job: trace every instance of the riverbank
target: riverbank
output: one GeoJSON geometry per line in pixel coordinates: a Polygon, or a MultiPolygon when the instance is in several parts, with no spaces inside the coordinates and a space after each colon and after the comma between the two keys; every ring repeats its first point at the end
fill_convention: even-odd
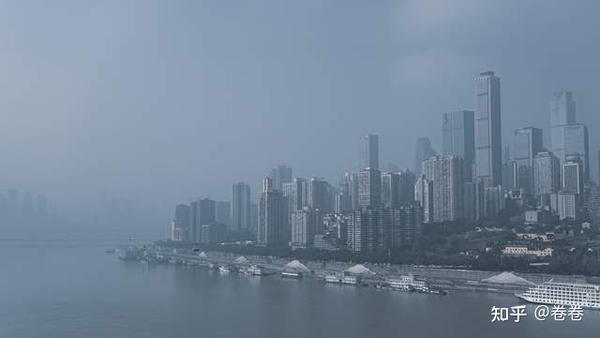
{"type": "MultiPolygon", "coordinates": [[[[312,277],[324,279],[328,275],[343,275],[345,270],[359,263],[374,273],[364,278],[369,285],[375,285],[383,280],[410,275],[420,280],[424,280],[433,287],[445,290],[455,290],[504,293],[519,293],[536,284],[540,284],[552,280],[557,282],[574,283],[591,283],[596,284],[600,282],[597,277],[573,276],[527,273],[512,273],[493,271],[485,271],[432,266],[404,265],[396,264],[322,260],[303,260],[302,262],[311,272],[312,277]]],[[[235,253],[219,251],[202,251],[198,249],[175,247],[163,245],[152,245],[145,248],[142,255],[147,255],[149,260],[168,262],[190,265],[207,265],[212,264],[239,267],[253,265],[258,265],[275,272],[280,273],[291,260],[287,258],[273,256],[251,255],[242,255],[235,253]]]]}

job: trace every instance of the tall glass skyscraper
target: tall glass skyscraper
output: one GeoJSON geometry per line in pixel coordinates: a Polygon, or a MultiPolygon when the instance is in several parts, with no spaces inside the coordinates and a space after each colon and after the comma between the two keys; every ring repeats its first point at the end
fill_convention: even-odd
{"type": "Polygon", "coordinates": [[[474,162],[475,150],[474,127],[474,111],[463,110],[443,114],[443,155],[452,155],[459,156],[463,159],[464,167],[463,174],[465,181],[471,181],[472,177],[472,170],[474,162]]]}
{"type": "Polygon", "coordinates": [[[513,156],[515,172],[516,189],[523,189],[529,193],[533,193],[533,174],[534,158],[543,148],[543,133],[541,129],[530,127],[515,130],[513,138],[513,156]]]}
{"type": "Polygon", "coordinates": [[[572,92],[566,91],[561,91],[553,94],[550,104],[551,140],[551,150],[559,159],[561,163],[565,162],[568,156],[579,155],[583,163],[584,175],[586,179],[589,178],[590,169],[589,168],[589,139],[587,127],[584,125],[576,122],[576,106],[572,92]]]}
{"type": "Polygon", "coordinates": [[[415,171],[416,175],[421,175],[422,171],[423,162],[427,159],[437,154],[432,147],[430,139],[427,137],[419,137],[416,142],[415,171]]]}
{"type": "Polygon", "coordinates": [[[378,135],[368,134],[370,135],[365,135],[362,139],[361,145],[362,169],[369,168],[379,170],[379,139],[378,135]]]}
{"type": "Polygon", "coordinates": [[[500,83],[500,79],[491,71],[481,73],[476,79],[476,100],[475,123],[475,176],[481,179],[485,186],[494,186],[502,184],[502,150],[501,127],[500,83]]]}

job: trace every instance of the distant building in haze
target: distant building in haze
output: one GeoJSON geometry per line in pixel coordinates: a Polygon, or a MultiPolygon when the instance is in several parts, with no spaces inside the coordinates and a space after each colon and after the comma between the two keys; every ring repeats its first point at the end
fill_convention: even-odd
{"type": "Polygon", "coordinates": [[[362,208],[363,207],[370,207],[379,206],[381,203],[381,172],[376,169],[366,168],[358,173],[358,206],[362,208]]]}
{"type": "Polygon", "coordinates": [[[379,135],[368,134],[361,138],[361,169],[368,168],[379,170],[379,135]]]}
{"type": "Polygon", "coordinates": [[[558,192],[560,188],[560,160],[550,152],[539,152],[534,158],[534,171],[533,175],[534,179],[534,191],[535,195],[541,198],[541,205],[549,205],[549,201],[548,198],[550,194],[553,194],[558,192]]]}
{"type": "Polygon", "coordinates": [[[576,122],[576,106],[572,92],[566,91],[555,92],[550,102],[551,144],[551,150],[559,159],[561,163],[566,161],[567,156],[572,155],[579,155],[582,161],[586,180],[589,179],[589,168],[590,163],[589,152],[589,141],[588,130],[586,126],[576,122]]]}
{"type": "Polygon", "coordinates": [[[422,209],[423,215],[422,219],[424,223],[429,223],[433,222],[433,182],[427,179],[425,175],[420,175],[417,179],[415,183],[414,190],[414,198],[416,202],[418,202],[422,209]]]}
{"type": "Polygon", "coordinates": [[[399,172],[399,204],[402,205],[412,204],[415,200],[414,195],[414,188],[416,180],[416,175],[411,171],[406,169],[399,172]]]}
{"type": "Polygon", "coordinates": [[[584,173],[583,164],[579,156],[575,155],[567,156],[566,161],[562,164],[561,173],[562,191],[565,193],[570,193],[581,196],[583,194],[584,184],[584,173]]]}
{"type": "Polygon", "coordinates": [[[251,204],[252,206],[251,197],[251,193],[250,186],[244,182],[234,183],[232,189],[231,216],[231,229],[237,231],[248,230],[252,229],[252,224],[253,222],[251,204]]]}
{"type": "Polygon", "coordinates": [[[530,127],[515,130],[513,136],[513,149],[514,171],[516,189],[522,189],[528,193],[534,193],[534,177],[533,173],[534,159],[537,154],[543,150],[543,133],[541,129],[530,127]]]}
{"type": "Polygon", "coordinates": [[[231,224],[231,203],[228,201],[216,201],[215,208],[215,221],[224,225],[228,228],[230,228],[231,224]]]}
{"type": "Polygon", "coordinates": [[[481,179],[485,186],[494,186],[502,184],[502,153],[500,87],[500,80],[493,72],[489,71],[481,73],[476,79],[476,99],[475,122],[475,176],[481,179]]]}
{"type": "Polygon", "coordinates": [[[391,207],[396,208],[400,206],[400,195],[399,197],[400,189],[400,174],[393,172],[381,173],[381,203],[386,207],[391,207]]]}
{"type": "Polygon", "coordinates": [[[273,182],[273,187],[277,190],[281,191],[282,185],[284,183],[292,182],[293,176],[292,168],[288,167],[284,165],[279,165],[272,169],[270,176],[273,182]]]}
{"type": "Polygon", "coordinates": [[[202,226],[215,223],[216,219],[215,215],[216,205],[216,201],[206,198],[195,200],[190,205],[191,225],[191,236],[190,240],[198,243],[202,242],[202,226]]]}
{"type": "Polygon", "coordinates": [[[425,161],[423,165],[423,173],[427,179],[433,183],[433,219],[429,221],[435,222],[454,221],[462,218],[463,206],[463,169],[464,167],[462,158],[454,156],[435,156],[425,161]]]}
{"type": "Polygon", "coordinates": [[[263,181],[263,188],[259,204],[257,238],[257,244],[264,246],[286,246],[290,240],[290,230],[287,211],[288,203],[286,199],[279,190],[274,189],[272,178],[265,178],[263,181]]]}
{"type": "Polygon", "coordinates": [[[464,166],[464,177],[465,181],[471,181],[475,154],[474,117],[474,111],[463,110],[443,114],[443,155],[454,155],[463,158],[464,166]]]}
{"type": "Polygon", "coordinates": [[[421,137],[417,139],[416,145],[415,162],[415,173],[418,177],[422,172],[422,163],[427,159],[437,154],[432,147],[430,139],[427,137],[421,137]]]}
{"type": "Polygon", "coordinates": [[[313,211],[308,206],[292,212],[291,223],[291,245],[293,249],[303,248],[307,248],[313,245],[314,236],[316,232],[315,219],[313,211]]]}
{"type": "Polygon", "coordinates": [[[178,204],[175,208],[175,213],[172,225],[172,240],[185,241],[191,241],[191,227],[190,225],[192,220],[191,217],[191,209],[189,205],[183,204],[178,204]]]}

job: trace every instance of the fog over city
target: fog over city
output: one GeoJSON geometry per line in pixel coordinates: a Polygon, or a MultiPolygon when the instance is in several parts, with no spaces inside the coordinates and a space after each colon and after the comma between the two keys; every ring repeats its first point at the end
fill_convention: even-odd
{"type": "Polygon", "coordinates": [[[414,168],[416,138],[428,136],[435,150],[442,151],[442,113],[475,107],[475,76],[492,69],[502,82],[502,122],[503,144],[510,144],[513,129],[531,126],[542,128],[547,143],[551,93],[562,90],[572,91],[577,105],[577,120],[589,127],[592,178],[597,180],[600,125],[600,29],[598,1],[490,1],[484,6],[477,0],[455,1],[145,1],[83,1],[27,1],[0,3],[0,155],[0,191],[16,190],[46,195],[48,212],[91,234],[164,238],[176,203],[199,197],[230,200],[233,182],[249,182],[255,199],[261,181],[276,164],[292,166],[295,176],[322,176],[334,185],[344,172],[358,169],[359,137],[369,133],[379,134],[381,169],[389,163],[414,168]]]}

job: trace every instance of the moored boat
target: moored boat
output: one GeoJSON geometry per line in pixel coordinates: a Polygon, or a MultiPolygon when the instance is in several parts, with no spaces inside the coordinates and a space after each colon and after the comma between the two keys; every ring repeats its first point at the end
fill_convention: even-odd
{"type": "Polygon", "coordinates": [[[520,294],[514,294],[519,298],[525,301],[532,303],[553,305],[576,306],[591,309],[600,309],[600,285],[588,284],[566,283],[559,283],[550,281],[531,288],[520,294]]]}

